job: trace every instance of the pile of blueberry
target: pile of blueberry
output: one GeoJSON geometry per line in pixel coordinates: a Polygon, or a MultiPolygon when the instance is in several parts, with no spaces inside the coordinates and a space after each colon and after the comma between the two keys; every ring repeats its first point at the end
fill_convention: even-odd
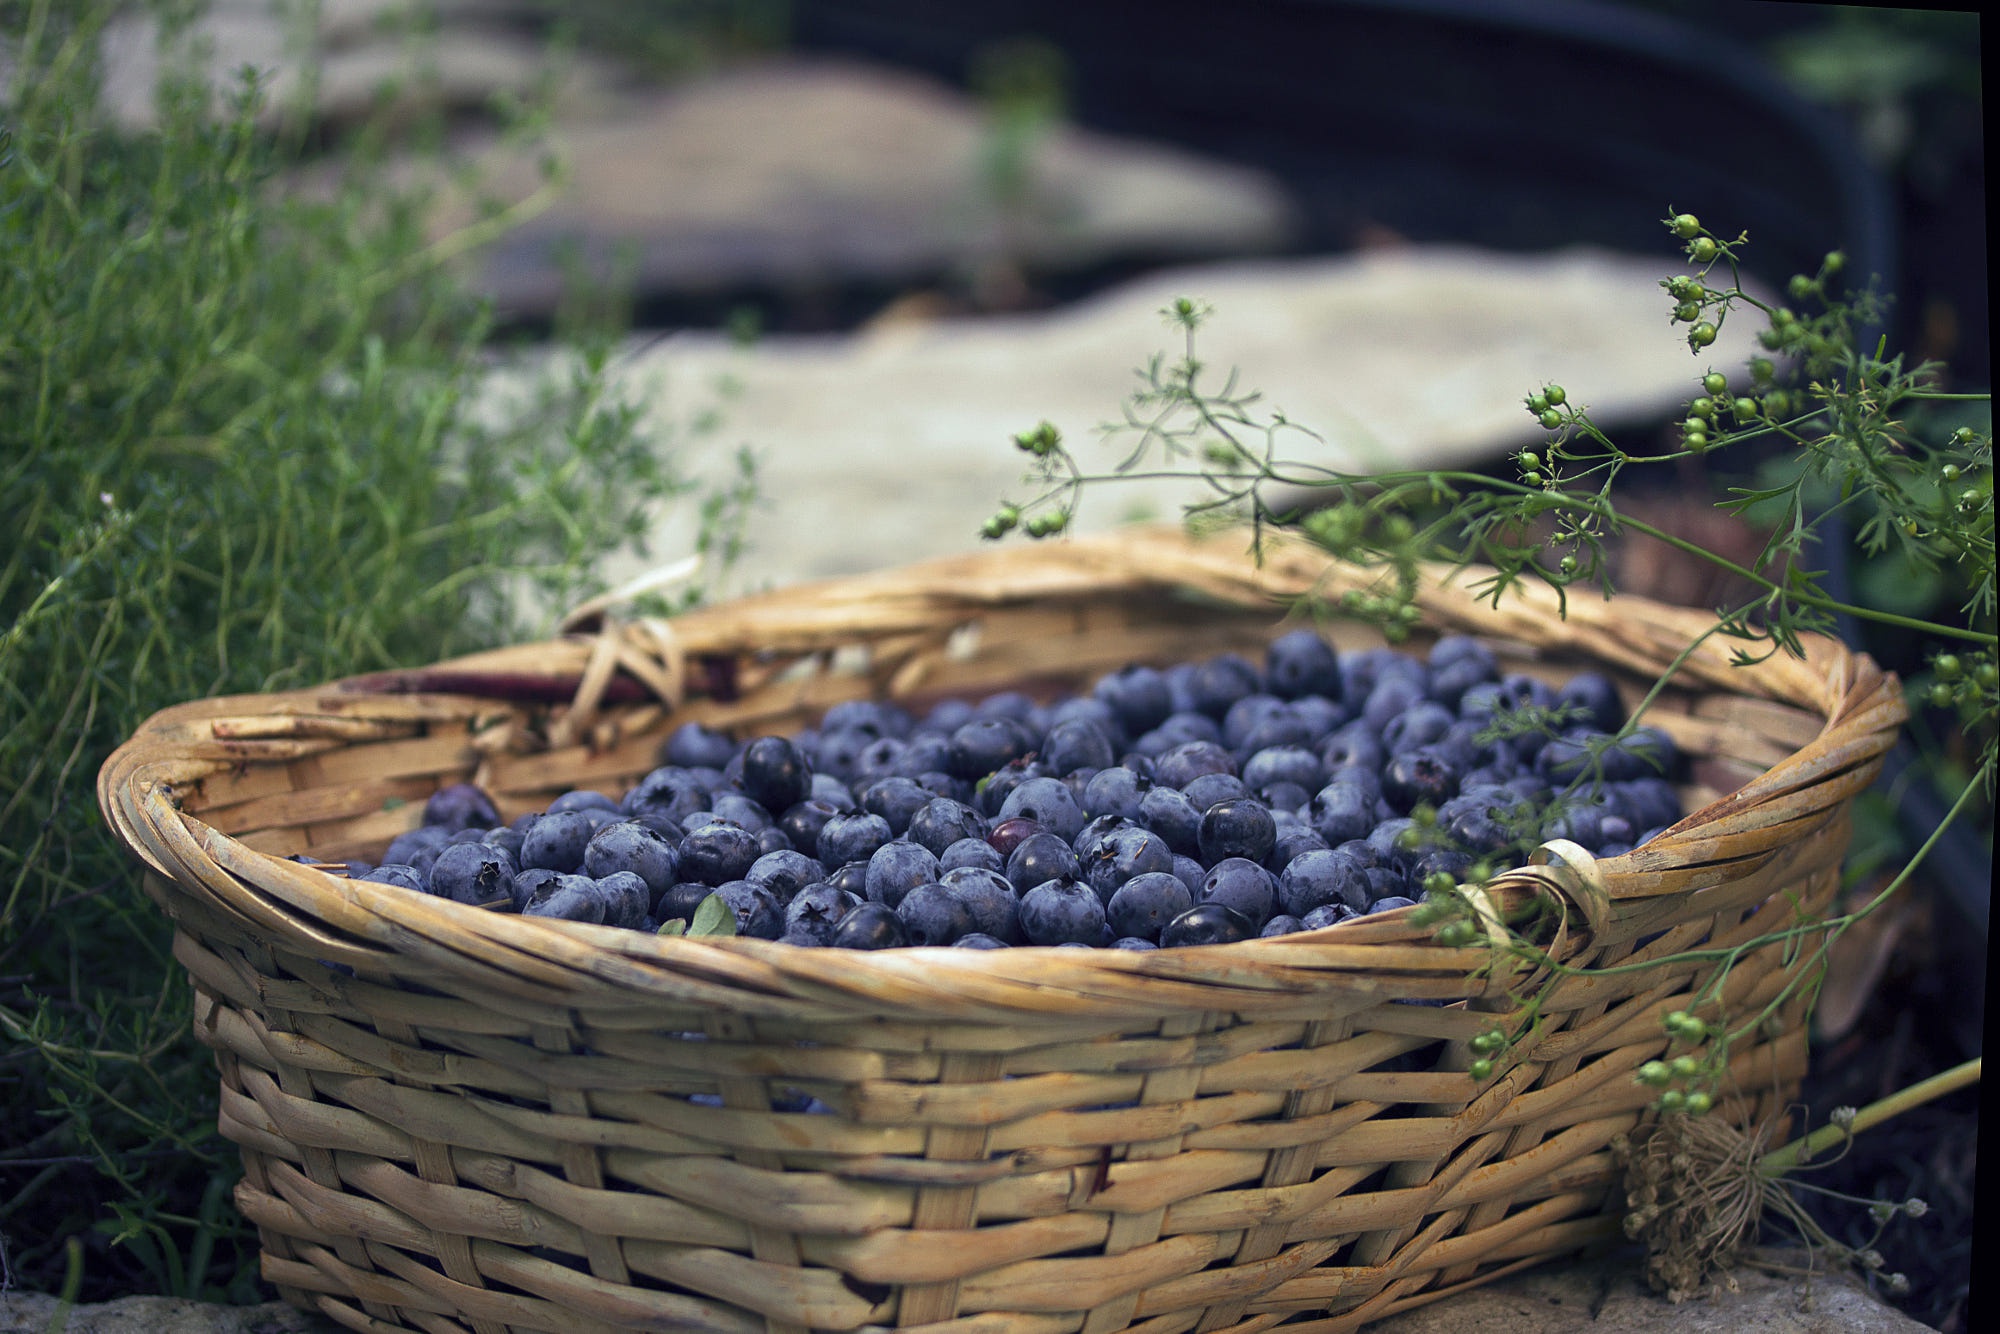
{"type": "Polygon", "coordinates": [[[471,904],[646,930],[690,920],[711,895],[728,907],[739,933],[800,945],[872,949],[907,945],[1108,947],[1140,950],[1288,934],[1406,905],[1485,866],[1501,869],[1545,837],[1567,837],[1602,857],[1624,852],[1680,818],[1673,743],[1655,728],[1630,729],[1611,681],[1585,672],[1556,690],[1530,675],[1503,674],[1490,649],[1472,637],[1444,637],[1424,659],[1383,649],[1338,654],[1314,633],[1299,630],[1273,642],[1262,667],[1237,654],[1161,669],[1133,665],[1101,678],[1090,693],[1044,706],[1017,692],[939,704],[920,720],[895,705],[857,701],[832,707],[815,730],[739,741],[695,723],[684,724],[662,745],[661,764],[621,798],[578,789],[507,825],[481,790],[461,783],[431,797],[421,827],[396,838],[378,867],[350,863],[348,873],[471,904]]]}

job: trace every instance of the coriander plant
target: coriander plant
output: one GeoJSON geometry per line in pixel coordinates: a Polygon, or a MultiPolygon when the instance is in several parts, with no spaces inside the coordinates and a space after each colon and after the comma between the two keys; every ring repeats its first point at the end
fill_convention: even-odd
{"type": "MultiPolygon", "coordinates": [[[[1551,586],[1563,607],[1572,588],[1612,594],[1614,544],[1642,538],[1729,573],[1742,596],[1717,608],[1710,635],[1731,639],[1738,664],[1801,651],[1802,636],[1835,633],[1841,617],[1921,640],[1924,663],[1910,687],[1914,704],[1952,717],[1967,743],[1948,813],[1897,873],[1862,906],[1733,947],[1673,955],[1717,964],[1689,1010],[1715,1002],[1736,959],[1781,939],[1819,963],[1838,936],[1899,892],[1951,824],[1972,818],[1990,833],[2000,715],[1996,662],[1992,450],[1989,395],[1941,392],[1935,364],[1913,364],[1859,338],[1881,311],[1881,293],[1843,290],[1844,256],[1835,251],[1786,286],[1791,305],[1769,304],[1744,289],[1738,267],[1749,237],[1719,234],[1688,213],[1671,212],[1663,224],[1682,246],[1687,269],[1662,280],[1670,317],[1697,358],[1729,319],[1757,319],[1764,351],[1742,378],[1703,368],[1670,448],[1644,452],[1619,443],[1566,386],[1543,383],[1524,395],[1524,407],[1547,435],[1495,475],[1439,468],[1359,474],[1311,464],[1287,453],[1313,435],[1201,361],[1197,336],[1210,311],[1185,297],[1162,312],[1181,340],[1179,356],[1155,356],[1106,438],[1118,453],[1107,469],[1088,466],[1047,422],[1014,437],[1031,462],[1029,498],[1003,504],[982,528],[989,540],[1017,531],[1041,540],[1066,531],[1087,493],[1124,478],[1189,478],[1205,493],[1186,508],[1190,524],[1248,523],[1258,548],[1271,528],[1297,532],[1376,574],[1370,586],[1323,610],[1369,620],[1400,640],[1419,620],[1414,598],[1423,566],[1484,567],[1477,590],[1494,604],[1524,580],[1551,586]],[[1716,469],[1729,458],[1750,460],[1719,503],[1764,533],[1754,560],[1733,560],[1629,512],[1633,470],[1669,468],[1696,458],[1716,469]],[[1840,595],[1831,587],[1815,546],[1837,518],[1861,551],[1953,591],[1942,615],[1840,595]]],[[[1882,1263],[1874,1247],[1837,1247],[1793,1201],[1787,1171],[1829,1142],[1825,1130],[1779,1150],[1697,1127],[1727,1068],[1731,1046],[1757,1033],[1820,969],[1808,965],[1785,991],[1752,1012],[1705,1020],[1683,1009],[1665,1017],[1670,1058],[1646,1063],[1637,1078],[1656,1089],[1665,1137],[1630,1151],[1635,1226],[1653,1242],[1656,1280],[1688,1293],[1731,1256],[1767,1207],[1795,1219],[1809,1242],[1868,1267],[1882,1263]],[[1740,1182],[1733,1196],[1690,1189],[1685,1169],[1727,1161],[1740,1182]]],[[[1435,875],[1416,914],[1445,946],[1479,946],[1491,931],[1453,875],[1435,875]]],[[[1515,1012],[1472,1040],[1472,1078],[1492,1077],[1498,1056],[1536,1027],[1537,996],[1517,995],[1515,1012]]],[[[1837,1121],[1836,1137],[1978,1078],[1977,1061],[1837,1121]]],[[[1563,972],[1537,945],[1535,922],[1510,922],[1491,967],[1525,960],[1563,972]]],[[[1566,721],[1559,711],[1524,708],[1497,717],[1494,734],[1556,733],[1566,721]]],[[[1509,853],[1531,851],[1548,811],[1523,811],[1509,853]]],[[[1641,724],[1663,678],[1608,745],[1623,744],[1641,724]]],[[[1446,833],[1420,817],[1403,838],[1443,841],[1446,833]]],[[[1498,869],[1490,856],[1465,873],[1474,885],[1498,869]]],[[[1877,1222],[1921,1207],[1879,1206],[1877,1222]]]]}

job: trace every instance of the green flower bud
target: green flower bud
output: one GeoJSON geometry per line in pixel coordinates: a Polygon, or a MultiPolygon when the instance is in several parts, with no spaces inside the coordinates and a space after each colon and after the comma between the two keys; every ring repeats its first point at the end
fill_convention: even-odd
{"type": "Polygon", "coordinates": [[[1711,419],[1715,411],[1714,399],[1704,396],[1691,401],[1688,408],[1688,412],[1691,419],[1711,419]]]}
{"type": "Polygon", "coordinates": [[[1561,426],[1563,419],[1560,413],[1552,407],[1539,414],[1538,419],[1540,423],[1545,429],[1553,431],[1561,426]]]}
{"type": "Polygon", "coordinates": [[[1693,301],[1686,301],[1677,306],[1673,316],[1678,322],[1691,323],[1699,319],[1701,314],[1701,306],[1693,301]]]}
{"type": "Polygon", "coordinates": [[[1493,1072],[1493,1062],[1483,1057],[1471,1062],[1467,1071],[1468,1075],[1476,1082],[1483,1082],[1490,1078],[1493,1072]]]}
{"type": "Polygon", "coordinates": [[[1747,397],[1741,397],[1734,400],[1731,405],[1732,412],[1739,420],[1746,421],[1753,419],[1759,415],[1758,403],[1754,399],[1747,397]]]}
{"type": "Polygon", "coordinates": [[[1716,326],[1712,323],[1707,321],[1701,321],[1693,325],[1688,334],[1688,339],[1691,345],[1696,347],[1707,346],[1715,341],[1717,334],[1716,326]]]}
{"type": "Polygon", "coordinates": [[[1697,237],[1688,245],[1688,253],[1696,263],[1706,264],[1715,260],[1720,252],[1720,248],[1715,241],[1707,237],[1697,237]]]}
{"type": "Polygon", "coordinates": [[[1712,1105],[1712,1100],[1709,1094],[1700,1090],[1688,1091],[1685,1097],[1684,1110],[1691,1115],[1702,1115],[1709,1111],[1712,1105]]]}
{"type": "Polygon", "coordinates": [[[1728,383],[1726,376],[1719,372],[1712,371],[1703,376],[1702,384],[1705,391],[1711,395],[1722,395],[1727,391],[1728,383]]]}
{"type": "Polygon", "coordinates": [[[1681,1090],[1671,1088],[1662,1092],[1658,1100],[1658,1104],[1662,1111],[1669,1112],[1681,1111],[1684,1107],[1686,1098],[1681,1090]]]}
{"type": "Polygon", "coordinates": [[[1803,274],[1794,274],[1788,282],[1787,291],[1794,299],[1804,299],[1814,294],[1818,288],[1818,284],[1812,279],[1803,274]]]}
{"type": "Polygon", "coordinates": [[[1685,240],[1694,238],[1700,233],[1701,225],[1696,215],[1682,213],[1671,218],[1668,223],[1675,236],[1685,240]]]}
{"type": "Polygon", "coordinates": [[[1552,384],[1545,387],[1543,393],[1548,402],[1553,405],[1562,405],[1566,400],[1566,390],[1560,385],[1552,384]]]}

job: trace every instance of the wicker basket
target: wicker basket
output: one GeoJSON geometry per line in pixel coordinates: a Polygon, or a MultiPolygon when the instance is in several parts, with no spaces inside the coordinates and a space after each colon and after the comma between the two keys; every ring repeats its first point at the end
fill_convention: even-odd
{"type": "MultiPolygon", "coordinates": [[[[1547,981],[1542,1023],[1475,1083],[1466,1040],[1511,1010],[1482,950],[1440,948],[1405,910],[1306,935],[1182,950],[806,950],[759,940],[677,939],[487,911],[330,875],[282,858],[376,856],[440,785],[474,776],[512,817],[573,786],[620,790],[649,769],[667,727],[690,718],[746,732],[793,730],[841,698],[1075,687],[1130,660],[1161,663],[1262,646],[1298,594],[1358,586],[1364,575],[1285,542],[1253,566],[1239,534],[1204,541],[1151,530],[1110,539],[1017,547],[810,587],[316,690],[202,701],[161,712],[110,759],[99,778],[102,806],[177,929],[173,948],[197,987],[196,1025],[220,1064],[220,1129],[243,1150],[239,1208],[261,1230],[263,1275],[289,1299],[359,1330],[478,1331],[770,1330],[1090,1331],[1345,1330],[1615,1233],[1613,1141],[1649,1114],[1634,1068],[1668,1049],[1661,1022],[1709,973],[1696,963],[1547,981]],[[783,1112],[803,1091],[832,1112],[783,1112]]],[[[1696,648],[1650,715],[1692,757],[1691,816],[1639,851],[1593,864],[1578,851],[1500,876],[1495,901],[1555,895],[1568,913],[1554,951],[1573,964],[1628,962],[1741,941],[1824,910],[1835,893],[1852,798],[1870,783],[1904,716],[1896,680],[1827,641],[1744,670],[1713,640],[1696,648]]],[[[1497,613],[1456,584],[1423,593],[1427,626],[1486,635],[1510,669],[1565,675],[1588,662],[1642,688],[1711,622],[1699,614],[1626,600],[1513,598],[1497,613]]],[[[1771,944],[1745,956],[1725,982],[1724,1009],[1740,1015],[1791,988],[1779,1024],[1736,1046],[1720,1114],[1745,1124],[1781,1119],[1807,1062],[1801,956],[1771,944]]]]}

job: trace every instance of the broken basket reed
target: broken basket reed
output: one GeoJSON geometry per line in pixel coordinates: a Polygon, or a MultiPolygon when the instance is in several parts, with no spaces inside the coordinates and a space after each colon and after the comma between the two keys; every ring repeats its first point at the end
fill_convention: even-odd
{"type": "MultiPolygon", "coordinates": [[[[263,1273],[287,1298],[360,1331],[921,1330],[964,1332],[1346,1330],[1616,1232],[1614,1140],[1652,1114],[1634,1069],[1668,1050],[1662,1015],[1685,1006],[1716,965],[1692,960],[1614,974],[1507,976],[1482,948],[1443,948],[1403,910],[1304,935],[1180,950],[807,950],[759,940],[670,938],[469,908],[285,861],[377,856],[441,785],[474,778],[511,818],[574,786],[620,791],[652,767],[660,740],[686,719],[750,734],[803,727],[836,700],[1075,688],[1130,661],[1161,663],[1262,647],[1298,597],[1360,587],[1369,576],[1287,540],[1248,560],[1244,537],[1140,533],[1010,548],[766,595],[314,690],[193,702],[153,717],[102,769],[100,799],[117,834],[140,859],[198,993],[195,1025],[220,1065],[220,1127],[243,1151],[239,1208],[260,1229],[263,1273]],[[1542,1020],[1475,1082],[1467,1040],[1512,1011],[1507,985],[1540,991],[1542,1020]]],[[[1551,952],[1580,968],[1737,943],[1824,913],[1835,892],[1853,796],[1869,784],[1904,715],[1894,678],[1816,638],[1804,656],[1733,668],[1724,640],[1699,644],[1649,714],[1691,758],[1688,817],[1642,849],[1594,864],[1574,851],[1497,877],[1495,902],[1553,897],[1565,914],[1551,952]]],[[[1542,589],[1483,606],[1460,576],[1421,593],[1427,630],[1485,636],[1509,668],[1557,677],[1595,666],[1637,694],[1712,623],[1700,614],[1624,599],[1573,598],[1565,620],[1542,589]]],[[[1746,1127],[1781,1121],[1806,1064],[1804,951],[1768,943],[1742,957],[1721,987],[1721,1011],[1751,1015],[1791,987],[1774,1023],[1736,1046],[1716,1114],[1746,1127]]],[[[1380,640],[1338,625],[1326,633],[1348,649],[1380,640]]]]}

